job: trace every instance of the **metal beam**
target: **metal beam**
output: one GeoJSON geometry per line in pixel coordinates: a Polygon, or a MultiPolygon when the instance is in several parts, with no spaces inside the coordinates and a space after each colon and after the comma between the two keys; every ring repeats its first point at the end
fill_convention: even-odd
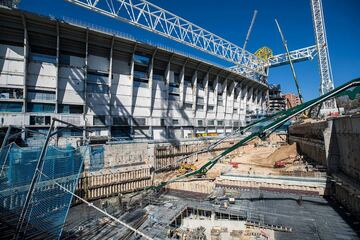
{"type": "Polygon", "coordinates": [[[144,0],[64,0],[70,3],[83,7],[96,12],[116,19],[176,41],[210,54],[233,63],[238,66],[239,71],[250,76],[258,77],[267,75],[265,71],[264,62],[253,54],[249,52],[229,41],[194,24],[170,12],[144,0]]]}
{"type": "MultiPolygon", "coordinates": [[[[311,10],[312,14],[315,37],[317,50],[319,55],[318,59],[319,63],[320,76],[321,80],[320,87],[320,95],[326,94],[328,92],[334,89],[334,86],[332,73],[329,53],[326,33],[324,17],[322,5],[322,0],[311,0],[311,10]]],[[[323,104],[324,108],[330,108],[328,109],[336,108],[336,100],[326,102],[323,104]]]]}
{"type": "MultiPolygon", "coordinates": [[[[316,56],[317,52],[316,44],[312,46],[307,47],[300,49],[294,50],[289,52],[290,58],[293,63],[298,62],[309,60],[311,60],[316,56]]],[[[274,67],[285,65],[290,63],[290,61],[287,53],[283,53],[283,54],[274,55],[268,59],[268,64],[267,62],[266,66],[271,68],[274,67]]]]}

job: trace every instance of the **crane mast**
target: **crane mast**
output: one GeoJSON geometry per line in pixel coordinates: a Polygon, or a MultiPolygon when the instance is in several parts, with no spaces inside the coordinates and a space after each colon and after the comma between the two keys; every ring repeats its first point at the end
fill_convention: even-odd
{"type": "MultiPolygon", "coordinates": [[[[318,59],[320,75],[320,95],[325,94],[334,89],[334,86],[332,73],[329,53],[325,26],[323,10],[322,5],[322,0],[310,0],[311,5],[311,9],[313,21],[316,44],[318,55],[318,59]]],[[[333,100],[327,102],[323,104],[323,109],[332,109],[336,108],[336,104],[335,99],[331,99],[333,100]]]]}
{"type": "MultiPolygon", "coordinates": [[[[320,96],[334,89],[333,77],[327,41],[323,10],[322,5],[322,0],[310,0],[311,9],[316,45],[314,46],[277,55],[265,62],[258,58],[253,54],[245,50],[248,36],[242,48],[180,17],[145,0],[64,0],[68,2],[128,23],[171,39],[200,50],[216,56],[235,64],[236,65],[228,69],[252,79],[260,81],[266,80],[268,76],[268,68],[299,61],[311,59],[318,53],[318,60],[320,76],[320,96]]],[[[331,110],[336,108],[336,101],[333,99],[323,104],[323,109],[331,110]]],[[[15,7],[19,4],[21,0],[11,0],[11,7],[15,7]]],[[[249,36],[257,12],[255,11],[248,34],[249,36]]]]}

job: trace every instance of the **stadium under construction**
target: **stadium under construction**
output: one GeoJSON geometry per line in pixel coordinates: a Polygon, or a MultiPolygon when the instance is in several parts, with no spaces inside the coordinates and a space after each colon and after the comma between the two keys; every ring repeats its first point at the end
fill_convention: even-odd
{"type": "Polygon", "coordinates": [[[359,109],[360,77],[335,87],[333,82],[321,0],[309,0],[316,44],[290,52],[279,22],[275,19],[286,53],[275,55],[265,46],[254,53],[245,50],[257,15],[255,10],[243,48],[238,46],[150,2],[143,0],[64,0],[63,4],[115,19],[197,50],[230,63],[230,67],[203,58],[132,37],[115,29],[98,27],[90,23],[38,14],[21,9],[21,1],[0,1],[0,239],[250,239],[358,239],[360,234],[360,169],[359,165],[360,121],[359,109]],[[316,58],[319,66],[320,97],[304,102],[295,72],[294,63],[316,58]],[[269,69],[285,65],[290,65],[298,94],[282,94],[279,85],[268,84],[269,69]]]}

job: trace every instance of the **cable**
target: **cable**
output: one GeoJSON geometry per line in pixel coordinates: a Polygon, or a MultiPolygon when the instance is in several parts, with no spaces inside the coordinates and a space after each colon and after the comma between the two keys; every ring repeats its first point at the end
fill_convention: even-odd
{"type": "Polygon", "coordinates": [[[153,239],[136,229],[115,217],[109,214],[103,210],[97,207],[91,203],[82,198],[74,193],[70,191],[58,183],[53,179],[52,179],[38,169],[36,170],[42,175],[48,178],[49,180],[54,182],[54,184],[58,186],[65,191],[73,196],[77,198],[81,201],[87,204],[88,206],[93,208],[102,213],[116,222],[122,225],[140,235],[146,239],[150,240],[154,240],[153,239]]]}

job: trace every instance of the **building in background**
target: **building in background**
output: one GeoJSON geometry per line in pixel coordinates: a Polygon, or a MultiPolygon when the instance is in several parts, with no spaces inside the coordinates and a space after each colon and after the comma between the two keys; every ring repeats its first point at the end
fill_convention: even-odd
{"type": "Polygon", "coordinates": [[[280,84],[274,84],[269,86],[269,91],[268,110],[268,114],[273,114],[286,109],[286,100],[283,95],[282,97],[281,91],[281,87],[280,84]]]}
{"type": "MultiPolygon", "coordinates": [[[[5,128],[10,125],[20,126],[38,131],[47,131],[53,117],[66,121],[78,126],[84,126],[92,131],[88,136],[92,142],[103,142],[112,139],[124,139],[129,140],[138,139],[159,140],[192,138],[196,136],[216,136],[231,132],[235,128],[246,125],[246,116],[266,112],[267,84],[253,80],[225,68],[160,47],[155,46],[124,37],[115,32],[107,33],[88,27],[64,22],[17,10],[0,9],[0,100],[0,127],[5,128]]],[[[83,133],[76,130],[64,130],[57,138],[77,138],[83,133]]]]}
{"type": "Polygon", "coordinates": [[[301,102],[299,96],[296,95],[292,93],[285,93],[287,94],[283,94],[284,99],[285,97],[286,103],[286,109],[289,109],[294,107],[300,104],[301,104],[301,102]]]}

